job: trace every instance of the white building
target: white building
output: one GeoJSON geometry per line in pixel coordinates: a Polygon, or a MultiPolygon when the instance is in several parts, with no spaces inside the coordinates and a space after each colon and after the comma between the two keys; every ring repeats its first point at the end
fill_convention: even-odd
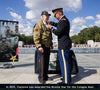
{"type": "Polygon", "coordinates": [[[95,42],[92,40],[88,40],[87,42],[88,46],[93,47],[100,47],[100,42],[95,42]]]}

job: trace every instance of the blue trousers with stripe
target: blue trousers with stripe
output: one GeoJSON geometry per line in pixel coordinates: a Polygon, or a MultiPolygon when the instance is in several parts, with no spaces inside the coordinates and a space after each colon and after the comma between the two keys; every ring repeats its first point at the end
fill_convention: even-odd
{"type": "Polygon", "coordinates": [[[70,84],[71,80],[71,75],[70,68],[69,55],[69,49],[63,50],[64,49],[60,50],[59,50],[58,54],[59,56],[59,60],[60,64],[61,72],[63,79],[63,83],[68,84],[70,84]]]}

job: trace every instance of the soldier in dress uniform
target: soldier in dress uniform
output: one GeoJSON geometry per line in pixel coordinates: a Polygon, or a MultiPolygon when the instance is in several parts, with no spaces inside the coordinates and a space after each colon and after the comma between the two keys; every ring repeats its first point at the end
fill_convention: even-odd
{"type": "Polygon", "coordinates": [[[14,33],[12,30],[11,31],[9,26],[6,27],[6,32],[5,33],[6,37],[10,38],[10,36],[11,38],[14,33]]]}
{"type": "Polygon", "coordinates": [[[49,30],[50,28],[51,30],[54,34],[58,36],[58,46],[59,52],[58,50],[60,64],[62,76],[63,78],[63,83],[66,84],[70,84],[71,80],[70,64],[69,59],[69,51],[71,47],[71,40],[69,35],[70,29],[70,24],[67,18],[65,18],[67,17],[63,15],[63,8],[59,8],[52,10],[53,13],[55,18],[59,20],[59,22],[58,23],[50,22],[49,22],[48,26],[49,30]],[[51,25],[58,27],[56,28],[58,29],[54,29],[51,25]]]}
{"type": "Polygon", "coordinates": [[[44,84],[47,79],[48,81],[48,74],[47,76],[49,63],[50,50],[50,46],[51,48],[53,43],[52,42],[52,33],[51,32],[47,27],[48,24],[47,23],[49,19],[50,14],[46,11],[43,11],[41,15],[41,21],[36,24],[33,29],[33,33],[34,33],[33,37],[35,45],[36,45],[38,54],[40,59],[39,60],[39,74],[38,78],[40,82],[40,83],[44,84]]]}

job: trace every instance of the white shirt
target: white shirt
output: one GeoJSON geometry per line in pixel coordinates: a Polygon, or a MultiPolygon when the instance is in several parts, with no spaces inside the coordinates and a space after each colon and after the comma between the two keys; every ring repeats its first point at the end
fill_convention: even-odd
{"type": "Polygon", "coordinates": [[[48,24],[47,23],[43,21],[44,24],[47,28],[48,26],[48,24]]]}
{"type": "Polygon", "coordinates": [[[64,16],[64,15],[58,20],[60,21],[64,16]]]}

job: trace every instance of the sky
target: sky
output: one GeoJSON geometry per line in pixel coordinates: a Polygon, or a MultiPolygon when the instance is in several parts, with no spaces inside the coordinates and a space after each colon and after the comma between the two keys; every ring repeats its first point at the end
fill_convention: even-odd
{"type": "Polygon", "coordinates": [[[22,34],[29,35],[33,35],[33,34],[32,30],[34,25],[41,20],[41,15],[42,11],[47,11],[51,14],[50,21],[53,21],[58,22],[53,16],[52,10],[56,8],[63,8],[64,14],[69,20],[70,22],[70,36],[72,36],[79,33],[80,31],[81,30],[85,28],[92,27],[95,25],[99,27],[100,27],[100,0],[0,0],[0,20],[9,20],[18,21],[19,23],[19,32],[22,34]]]}

